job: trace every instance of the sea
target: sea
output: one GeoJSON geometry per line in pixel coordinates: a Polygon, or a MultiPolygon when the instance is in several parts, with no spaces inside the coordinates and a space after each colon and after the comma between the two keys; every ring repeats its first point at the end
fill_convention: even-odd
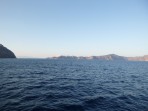
{"type": "Polygon", "coordinates": [[[120,61],[109,61],[87,60],[78,60],[56,59],[58,60],[52,59],[0,59],[0,111],[148,111],[148,62],[142,62],[120,61]]]}

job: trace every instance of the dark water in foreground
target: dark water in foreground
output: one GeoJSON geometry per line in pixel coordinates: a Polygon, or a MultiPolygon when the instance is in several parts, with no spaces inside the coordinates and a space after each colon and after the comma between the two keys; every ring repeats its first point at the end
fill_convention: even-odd
{"type": "Polygon", "coordinates": [[[82,60],[54,60],[20,59],[15,60],[0,60],[0,111],[148,111],[148,62],[118,62],[82,60]]]}

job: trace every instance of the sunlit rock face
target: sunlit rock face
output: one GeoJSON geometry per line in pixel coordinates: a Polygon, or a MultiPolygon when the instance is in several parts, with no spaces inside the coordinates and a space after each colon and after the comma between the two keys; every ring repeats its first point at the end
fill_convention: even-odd
{"type": "Polygon", "coordinates": [[[5,47],[1,44],[0,45],[0,58],[16,58],[15,54],[10,50],[5,47]]]}
{"type": "Polygon", "coordinates": [[[130,61],[148,61],[148,55],[144,55],[146,56],[133,57],[128,57],[127,59],[130,61]]]}

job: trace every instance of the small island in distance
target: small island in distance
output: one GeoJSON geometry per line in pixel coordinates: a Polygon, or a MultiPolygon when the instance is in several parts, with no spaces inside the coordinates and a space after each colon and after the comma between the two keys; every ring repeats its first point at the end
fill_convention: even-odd
{"type": "Polygon", "coordinates": [[[109,55],[97,56],[91,56],[87,57],[81,56],[80,57],[76,56],[66,56],[52,57],[47,58],[50,59],[72,59],[76,60],[77,59],[92,60],[100,60],[115,61],[148,61],[148,55],[143,56],[131,57],[127,57],[121,56],[114,54],[107,54],[109,55]]]}

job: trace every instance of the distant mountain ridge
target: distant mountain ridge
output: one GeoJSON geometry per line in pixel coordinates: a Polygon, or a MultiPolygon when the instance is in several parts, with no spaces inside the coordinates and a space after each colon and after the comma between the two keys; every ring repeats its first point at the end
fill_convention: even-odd
{"type": "MultiPolygon", "coordinates": [[[[78,59],[95,60],[100,60],[115,61],[148,61],[148,55],[133,57],[127,57],[121,56],[114,54],[107,54],[109,55],[95,56],[90,56],[86,57],[82,56],[76,57],[78,56],[65,56],[51,57],[47,58],[50,59],[75,59],[73,60],[78,59]]],[[[15,54],[10,50],[5,47],[1,44],[0,45],[0,58],[16,58],[15,54]]]]}
{"type": "Polygon", "coordinates": [[[127,57],[121,56],[114,54],[107,54],[109,55],[97,56],[91,56],[87,57],[81,56],[80,57],[74,56],[66,56],[52,57],[49,59],[81,59],[96,60],[101,60],[116,61],[148,61],[148,55],[136,57],[127,57]]]}
{"type": "Polygon", "coordinates": [[[16,58],[15,54],[10,50],[5,47],[1,44],[0,45],[0,58],[16,58]]]}

